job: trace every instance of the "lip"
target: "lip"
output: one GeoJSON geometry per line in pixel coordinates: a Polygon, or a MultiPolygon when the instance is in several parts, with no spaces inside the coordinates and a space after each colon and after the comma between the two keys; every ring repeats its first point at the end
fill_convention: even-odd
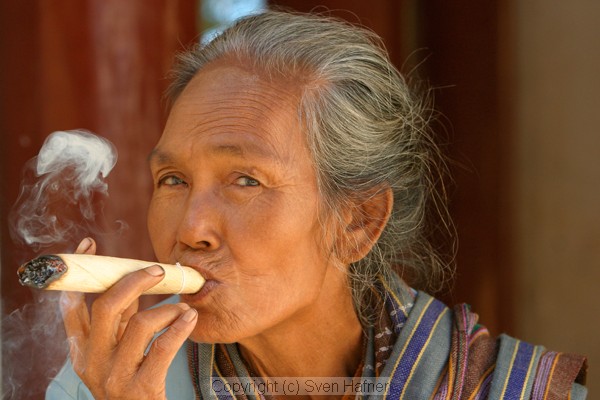
{"type": "Polygon", "coordinates": [[[187,266],[199,272],[205,280],[205,282],[201,289],[197,293],[191,294],[181,295],[182,298],[186,300],[186,302],[191,302],[195,303],[200,301],[207,297],[210,293],[214,291],[222,282],[218,279],[207,269],[202,266],[195,263],[187,262],[184,259],[180,260],[181,265],[187,266]]]}
{"type": "Polygon", "coordinates": [[[215,280],[207,279],[201,289],[197,292],[193,294],[185,294],[180,297],[187,303],[192,303],[192,304],[200,302],[209,296],[217,287],[221,285],[221,283],[215,280]]]}

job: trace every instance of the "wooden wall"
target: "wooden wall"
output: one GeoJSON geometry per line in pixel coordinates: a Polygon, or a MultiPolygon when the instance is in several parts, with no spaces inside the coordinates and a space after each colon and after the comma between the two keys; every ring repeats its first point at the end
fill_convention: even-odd
{"type": "Polygon", "coordinates": [[[509,186],[512,132],[509,120],[510,104],[505,96],[511,79],[506,73],[510,59],[507,53],[508,41],[505,12],[500,1],[474,2],[468,5],[444,1],[421,2],[418,15],[420,35],[418,43],[426,58],[422,65],[422,74],[430,83],[434,90],[435,108],[441,112],[440,125],[435,125],[437,129],[446,129],[449,143],[446,149],[451,161],[451,171],[454,182],[450,204],[450,212],[456,224],[458,240],[457,269],[453,290],[447,298],[448,303],[463,302],[470,303],[485,325],[496,334],[513,331],[512,288],[514,268],[510,256],[509,233],[512,228],[509,186]]]}
{"type": "Polygon", "coordinates": [[[600,395],[600,297],[597,292],[600,281],[600,95],[600,2],[576,0],[567,3],[559,0],[540,0],[521,2],[514,0],[512,18],[515,41],[515,87],[514,91],[515,114],[514,168],[512,178],[516,220],[513,238],[515,271],[516,329],[521,338],[561,351],[578,352],[589,357],[590,373],[587,380],[591,399],[600,395]]]}
{"type": "MultiPolygon", "coordinates": [[[[196,38],[197,1],[193,0],[31,0],[25,1],[10,0],[0,2],[0,201],[2,275],[1,290],[4,316],[31,301],[31,293],[17,283],[15,271],[18,265],[33,254],[27,249],[16,247],[8,236],[7,215],[18,194],[21,169],[27,160],[36,155],[45,137],[53,131],[84,128],[110,139],[122,154],[117,166],[109,177],[110,207],[105,210],[107,221],[124,220],[130,228],[117,235],[109,235],[100,240],[100,251],[105,254],[152,259],[152,251],[146,236],[145,208],[151,189],[151,182],[145,158],[160,135],[165,114],[162,96],[166,83],[165,76],[172,63],[174,53],[196,38]]],[[[29,393],[23,388],[13,399],[40,399],[47,382],[43,372],[50,367],[42,355],[29,359],[31,343],[19,343],[24,349],[10,349],[10,354],[20,354],[18,359],[8,356],[9,346],[4,340],[15,334],[14,325],[5,323],[3,327],[3,387],[6,392],[11,384],[4,379],[10,374],[17,380],[27,378],[29,393]]],[[[71,249],[76,245],[77,238],[72,238],[71,249]]]]}

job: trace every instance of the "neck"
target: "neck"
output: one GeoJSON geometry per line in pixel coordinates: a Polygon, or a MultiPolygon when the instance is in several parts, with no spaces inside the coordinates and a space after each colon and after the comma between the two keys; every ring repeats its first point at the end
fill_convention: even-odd
{"type": "Polygon", "coordinates": [[[345,274],[334,268],[331,274],[338,275],[327,281],[337,282],[324,287],[318,299],[309,306],[284,322],[256,336],[240,341],[240,346],[243,358],[255,372],[264,377],[350,377],[354,376],[362,357],[363,331],[359,320],[354,309],[351,293],[346,280],[345,274]]]}

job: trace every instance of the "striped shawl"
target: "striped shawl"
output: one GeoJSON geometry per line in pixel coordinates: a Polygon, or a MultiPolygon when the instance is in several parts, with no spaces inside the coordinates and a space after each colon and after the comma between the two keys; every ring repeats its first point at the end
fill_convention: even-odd
{"type": "MultiPolygon", "coordinates": [[[[494,339],[485,328],[477,323],[477,315],[471,312],[468,305],[458,305],[452,310],[424,292],[416,292],[408,287],[397,277],[387,281],[382,281],[376,297],[382,317],[376,326],[366,329],[365,354],[359,375],[363,379],[385,383],[385,391],[365,395],[364,398],[417,400],[424,399],[440,400],[525,399],[538,400],[585,399],[587,392],[584,386],[586,359],[581,356],[551,351],[504,335],[494,339]]],[[[243,383],[260,378],[247,369],[235,345],[191,344],[189,350],[190,368],[195,385],[197,398],[209,399],[244,398],[269,398],[263,393],[255,391],[243,393],[215,393],[210,379],[233,380],[243,383]]]]}

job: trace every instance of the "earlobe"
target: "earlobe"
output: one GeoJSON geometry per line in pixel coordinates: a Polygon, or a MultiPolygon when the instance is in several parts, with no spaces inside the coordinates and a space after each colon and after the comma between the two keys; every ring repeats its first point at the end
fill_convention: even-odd
{"type": "Polygon", "coordinates": [[[355,262],[365,257],[373,247],[379,238],[385,227],[391,214],[393,205],[393,194],[391,188],[387,187],[383,189],[380,188],[365,196],[358,202],[347,212],[345,222],[347,223],[343,234],[343,241],[341,255],[342,261],[347,264],[355,262]]]}

